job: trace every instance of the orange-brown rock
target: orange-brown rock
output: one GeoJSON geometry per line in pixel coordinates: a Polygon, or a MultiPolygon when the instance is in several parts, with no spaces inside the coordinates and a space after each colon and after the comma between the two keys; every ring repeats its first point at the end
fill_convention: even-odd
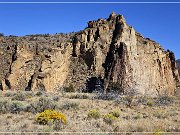
{"type": "Polygon", "coordinates": [[[176,84],[179,80],[178,71],[176,67],[175,57],[172,51],[166,51],[156,42],[144,37],[135,31],[133,27],[129,26],[123,16],[112,13],[108,19],[100,19],[96,21],[90,21],[87,28],[80,32],[67,34],[43,35],[32,35],[21,37],[1,37],[0,44],[0,89],[4,90],[8,89],[17,90],[32,90],[41,89],[49,91],[52,91],[71,84],[75,87],[75,89],[80,91],[86,87],[89,78],[98,78],[101,82],[105,91],[110,82],[117,82],[122,88],[124,93],[134,90],[139,94],[156,96],[154,95],[166,93],[173,95],[176,88],[176,84]]]}

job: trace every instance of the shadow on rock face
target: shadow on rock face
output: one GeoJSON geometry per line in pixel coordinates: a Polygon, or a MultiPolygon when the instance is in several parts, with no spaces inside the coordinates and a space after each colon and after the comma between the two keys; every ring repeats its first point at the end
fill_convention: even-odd
{"type": "Polygon", "coordinates": [[[89,78],[86,82],[86,91],[83,92],[86,92],[91,93],[95,91],[103,91],[104,87],[103,86],[103,79],[102,79],[99,77],[93,77],[89,78]]]}

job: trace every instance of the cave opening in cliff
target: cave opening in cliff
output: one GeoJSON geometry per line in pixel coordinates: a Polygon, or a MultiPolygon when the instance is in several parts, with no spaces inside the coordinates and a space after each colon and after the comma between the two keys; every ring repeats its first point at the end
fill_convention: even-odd
{"type": "Polygon", "coordinates": [[[26,86],[25,91],[31,91],[33,80],[33,76],[31,76],[31,78],[28,83],[27,88],[26,86]]]}
{"type": "Polygon", "coordinates": [[[94,60],[94,55],[92,51],[90,50],[89,50],[85,53],[84,58],[85,62],[89,69],[90,69],[93,64],[94,60]]]}
{"type": "Polygon", "coordinates": [[[0,83],[0,90],[4,91],[3,90],[3,87],[1,81],[0,83]]]}
{"type": "Polygon", "coordinates": [[[5,79],[5,83],[9,90],[10,88],[11,90],[11,85],[8,79],[5,79]]]}
{"type": "Polygon", "coordinates": [[[103,83],[103,79],[100,78],[102,77],[92,77],[88,79],[87,78],[86,85],[86,91],[83,92],[93,93],[91,92],[95,91],[103,91],[104,88],[103,83]]]}

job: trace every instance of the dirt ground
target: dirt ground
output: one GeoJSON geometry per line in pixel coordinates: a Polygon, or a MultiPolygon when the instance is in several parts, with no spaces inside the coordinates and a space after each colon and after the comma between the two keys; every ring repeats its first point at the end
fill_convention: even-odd
{"type": "Polygon", "coordinates": [[[8,91],[0,93],[0,113],[1,111],[0,120],[0,133],[8,133],[13,132],[19,133],[32,134],[31,132],[36,134],[43,133],[47,133],[58,132],[64,134],[64,132],[71,134],[77,133],[78,134],[88,133],[97,134],[110,134],[114,133],[125,134],[144,134],[163,135],[163,132],[171,134],[180,134],[180,100],[179,96],[173,97],[161,97],[157,98],[139,97],[131,97],[121,96],[110,99],[106,98],[99,97],[95,94],[79,93],[51,93],[35,92],[37,93],[29,92],[17,92],[8,91]],[[58,125],[53,123],[44,125],[40,125],[35,119],[38,113],[46,109],[52,109],[62,113],[66,116],[67,120],[67,124],[65,125],[62,124],[58,125]],[[107,114],[115,114],[115,117],[107,114]]]}

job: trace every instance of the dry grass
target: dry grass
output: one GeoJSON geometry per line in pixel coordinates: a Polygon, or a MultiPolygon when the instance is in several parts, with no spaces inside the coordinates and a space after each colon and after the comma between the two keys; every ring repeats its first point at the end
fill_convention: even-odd
{"type": "MultiPolygon", "coordinates": [[[[1,113],[0,118],[0,131],[3,132],[53,132],[57,130],[63,132],[152,132],[154,133],[158,131],[167,132],[180,132],[180,102],[179,98],[173,98],[173,103],[166,105],[159,105],[154,103],[158,100],[156,99],[147,99],[140,103],[139,98],[133,100],[132,106],[127,107],[126,103],[123,103],[120,99],[117,103],[117,100],[105,100],[93,98],[94,94],[70,93],[43,93],[39,95],[35,93],[27,94],[21,93],[15,98],[13,92],[0,92],[1,101],[6,101],[10,104],[13,102],[19,102],[23,105],[22,109],[14,113],[7,112],[1,113]],[[53,125],[40,125],[35,121],[35,117],[39,110],[43,111],[45,109],[52,109],[50,104],[53,104],[54,109],[61,112],[67,116],[67,125],[63,128],[61,128],[54,130],[53,125]],[[98,119],[88,118],[89,110],[97,110],[101,113],[98,119]],[[38,104],[42,105],[42,107],[36,111],[28,110],[31,105],[38,105],[35,107],[39,107],[38,104]],[[44,98],[43,103],[38,102],[43,98],[44,98]]],[[[58,127],[58,125],[55,126],[58,127]]]]}

